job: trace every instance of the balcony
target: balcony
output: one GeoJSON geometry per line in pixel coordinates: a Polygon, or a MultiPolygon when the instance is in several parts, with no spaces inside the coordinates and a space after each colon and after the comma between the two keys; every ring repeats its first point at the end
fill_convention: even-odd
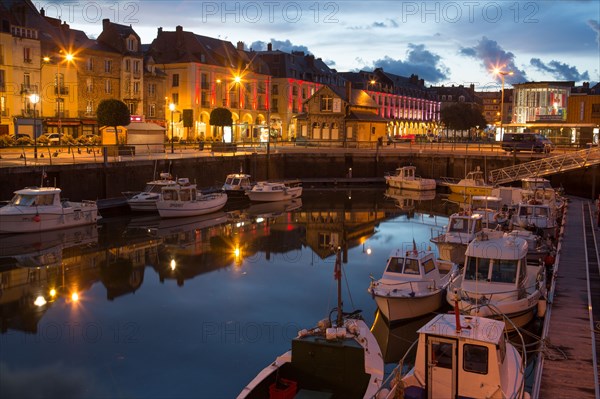
{"type": "Polygon", "coordinates": [[[25,94],[25,95],[29,94],[36,93],[38,92],[38,88],[37,85],[25,84],[21,84],[21,89],[20,94],[25,94]]]}
{"type": "Polygon", "coordinates": [[[58,96],[59,95],[68,95],[69,93],[69,88],[66,86],[59,86],[61,87],[55,86],[54,89],[54,94],[58,96]]]}
{"type": "Polygon", "coordinates": [[[65,111],[55,111],[54,116],[56,118],[60,118],[58,119],[65,118],[69,118],[69,111],[67,110],[65,111]]]}

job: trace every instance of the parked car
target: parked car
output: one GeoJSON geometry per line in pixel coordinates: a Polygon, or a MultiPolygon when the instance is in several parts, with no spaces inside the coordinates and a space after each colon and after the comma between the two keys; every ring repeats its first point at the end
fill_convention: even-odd
{"type": "Polygon", "coordinates": [[[550,153],[554,148],[554,144],[547,138],[537,133],[504,133],[503,140],[501,145],[502,149],[508,152],[528,151],[550,153]]]}
{"type": "Polygon", "coordinates": [[[56,133],[46,133],[41,136],[44,136],[48,138],[48,143],[52,145],[56,145],[60,144],[61,138],[60,134],[56,133]]]}

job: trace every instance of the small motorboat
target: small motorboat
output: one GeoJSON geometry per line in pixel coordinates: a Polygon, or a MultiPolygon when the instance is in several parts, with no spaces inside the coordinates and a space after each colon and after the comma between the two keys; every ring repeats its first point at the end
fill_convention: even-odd
{"type": "Polygon", "coordinates": [[[195,184],[190,184],[188,178],[180,178],[175,186],[162,187],[162,198],[155,203],[160,216],[164,218],[183,217],[203,215],[221,210],[225,205],[227,201],[227,194],[221,193],[202,194],[197,188],[195,184]]]}
{"type": "Polygon", "coordinates": [[[96,223],[100,218],[96,201],[89,201],[75,202],[61,199],[61,189],[54,187],[28,187],[14,192],[14,196],[10,203],[0,208],[0,233],[28,233],[62,229],[96,223]]]}
{"type": "Polygon", "coordinates": [[[284,181],[274,182],[262,181],[255,184],[250,191],[247,191],[246,194],[251,201],[263,202],[274,201],[283,201],[300,197],[302,194],[302,186],[300,181],[296,180],[284,181]]]}
{"type": "Polygon", "coordinates": [[[433,179],[426,179],[416,176],[416,167],[412,166],[405,166],[396,169],[393,173],[387,172],[384,177],[388,186],[406,190],[429,191],[436,189],[436,181],[433,179]]]}
{"type": "Polygon", "coordinates": [[[455,183],[449,182],[445,183],[452,193],[456,194],[469,195],[488,196],[492,195],[493,186],[486,183],[485,181],[483,172],[478,169],[467,174],[464,179],[462,179],[455,183]]]}
{"type": "Polygon", "coordinates": [[[448,261],[437,259],[432,251],[419,251],[415,250],[409,251],[395,250],[388,259],[382,278],[378,280],[373,279],[368,290],[375,300],[382,315],[390,322],[415,318],[434,312],[442,306],[448,285],[458,274],[459,270],[457,265],[448,261]]]}

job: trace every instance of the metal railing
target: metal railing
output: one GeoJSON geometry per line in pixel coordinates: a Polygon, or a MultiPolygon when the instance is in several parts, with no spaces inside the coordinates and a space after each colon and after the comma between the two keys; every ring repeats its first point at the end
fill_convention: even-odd
{"type": "Polygon", "coordinates": [[[489,182],[497,185],[532,177],[541,177],[582,168],[600,163],[600,147],[595,147],[587,149],[548,157],[533,161],[494,170],[489,173],[489,182]]]}

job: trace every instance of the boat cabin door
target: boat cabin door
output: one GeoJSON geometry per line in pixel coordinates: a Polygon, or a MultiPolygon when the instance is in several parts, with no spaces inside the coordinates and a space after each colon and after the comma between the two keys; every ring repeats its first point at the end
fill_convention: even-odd
{"type": "Polygon", "coordinates": [[[445,398],[455,398],[457,393],[457,385],[458,353],[457,348],[458,344],[457,340],[432,336],[428,336],[427,339],[427,394],[428,399],[445,398]]]}

